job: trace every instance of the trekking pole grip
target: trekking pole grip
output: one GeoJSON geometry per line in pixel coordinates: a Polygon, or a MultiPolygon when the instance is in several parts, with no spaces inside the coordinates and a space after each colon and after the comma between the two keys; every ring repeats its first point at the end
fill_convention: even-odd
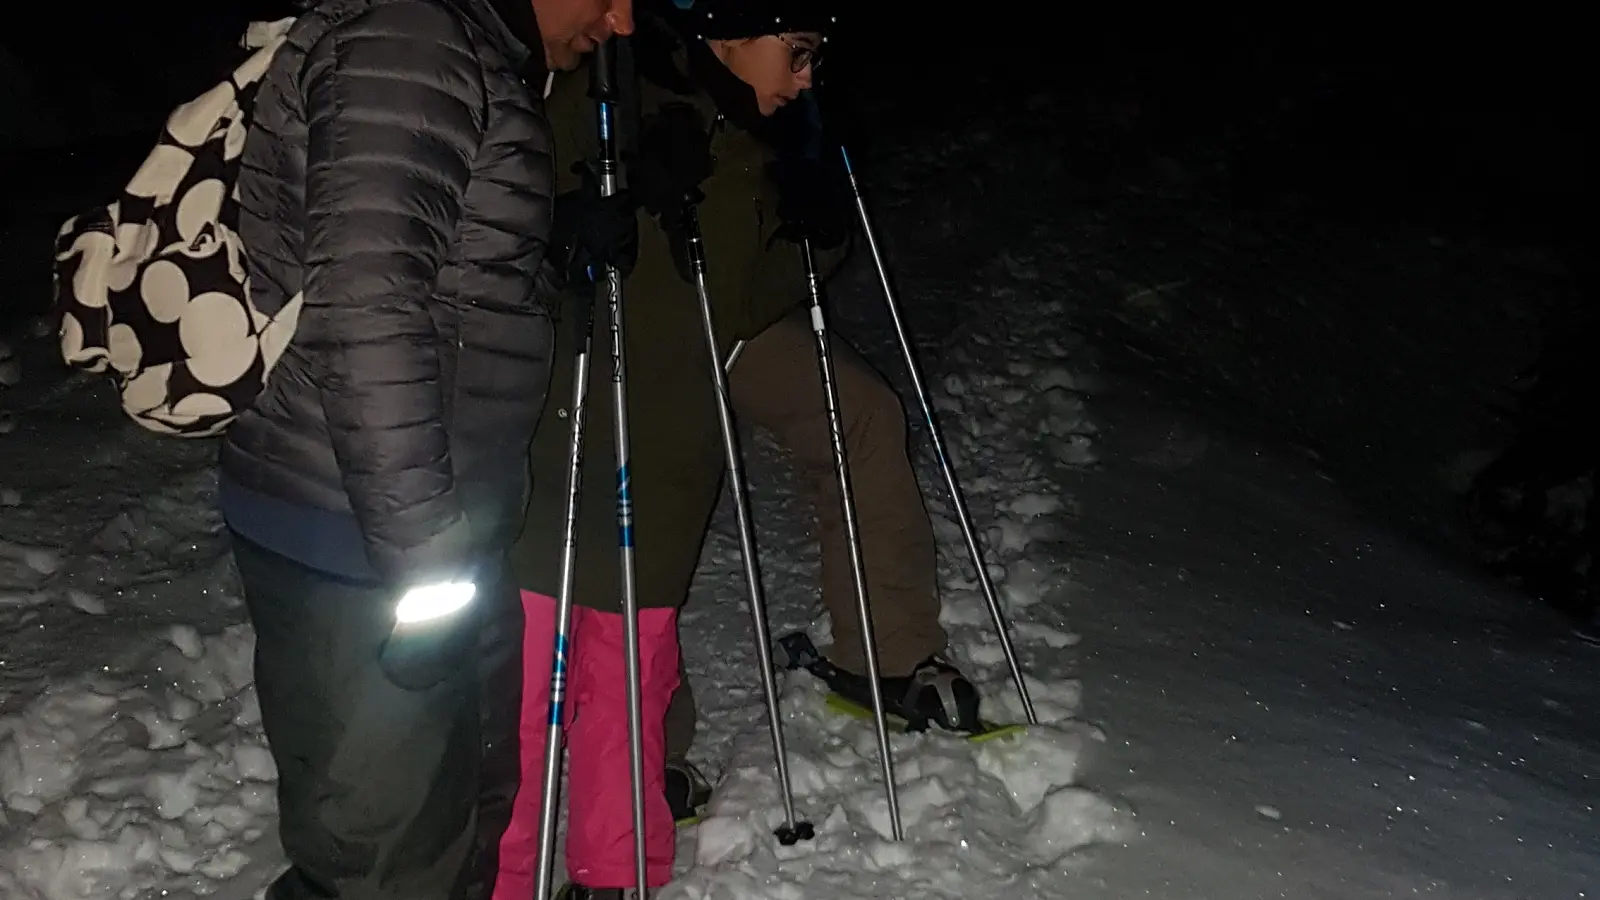
{"type": "Polygon", "coordinates": [[[589,97],[599,103],[614,104],[620,102],[616,76],[616,38],[614,37],[596,45],[590,68],[590,80],[589,97]]]}

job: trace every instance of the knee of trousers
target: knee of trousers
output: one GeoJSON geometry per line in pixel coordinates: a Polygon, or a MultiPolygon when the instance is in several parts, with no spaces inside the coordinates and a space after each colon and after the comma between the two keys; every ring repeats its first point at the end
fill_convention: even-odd
{"type": "Polygon", "coordinates": [[[888,446],[899,447],[905,443],[907,432],[905,409],[899,397],[887,383],[872,373],[855,373],[853,377],[840,377],[840,405],[846,432],[853,443],[870,446],[888,446]]]}

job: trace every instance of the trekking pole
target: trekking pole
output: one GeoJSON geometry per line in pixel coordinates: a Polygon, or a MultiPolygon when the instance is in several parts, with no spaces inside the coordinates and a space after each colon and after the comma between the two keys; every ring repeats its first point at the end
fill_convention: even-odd
{"type": "MultiPolygon", "coordinates": [[[[574,323],[575,354],[563,536],[544,759],[540,816],[539,847],[534,900],[549,900],[553,891],[554,862],[564,746],[563,737],[568,666],[571,647],[571,620],[574,601],[577,538],[582,479],[583,449],[593,344],[594,296],[577,290],[574,323]]],[[[609,94],[609,81],[605,79],[603,61],[597,48],[589,95],[601,103],[609,94]]],[[[608,193],[602,182],[602,193],[608,193]]]]}
{"type": "Polygon", "coordinates": [[[771,638],[765,597],[760,574],[744,470],[725,372],[720,356],[707,282],[707,267],[703,239],[694,202],[685,202],[684,217],[690,265],[702,315],[703,328],[709,354],[711,375],[725,452],[731,494],[735,507],[759,667],[784,814],[784,824],[773,832],[783,846],[790,846],[815,836],[813,824],[797,820],[771,649],[771,638]]]}
{"type": "Polygon", "coordinates": [[[900,842],[904,837],[880,675],[874,625],[872,620],[848,460],[844,440],[844,430],[821,291],[813,250],[809,239],[801,239],[800,244],[810,302],[809,309],[827,410],[833,459],[835,467],[856,595],[859,626],[861,631],[868,683],[893,839],[900,842]]]}
{"type": "Polygon", "coordinates": [[[539,849],[534,900],[549,900],[552,894],[557,819],[564,746],[563,740],[564,714],[571,633],[582,459],[593,332],[593,297],[579,297],[575,312],[575,354],[563,538],[544,757],[540,816],[539,849]]]}
{"type": "Polygon", "coordinates": [[[879,279],[882,291],[907,368],[908,373],[919,402],[930,439],[945,481],[994,626],[1029,724],[1038,725],[1038,719],[1012,642],[1010,629],[983,556],[966,502],[947,452],[910,338],[904,325],[897,296],[850,158],[844,146],[839,148],[856,209],[879,279]]]}
{"type": "MultiPolygon", "coordinates": [[[[632,509],[623,309],[623,274],[613,266],[604,268],[611,341],[615,452],[617,467],[617,516],[624,625],[624,647],[636,873],[635,897],[643,900],[647,890],[647,861],[645,819],[645,780],[643,764],[643,724],[639,626],[632,509]]],[[[602,197],[612,197],[618,190],[618,148],[614,128],[615,110],[620,99],[615,76],[616,37],[596,46],[592,68],[591,94],[597,102],[600,151],[597,166],[602,197]]]]}

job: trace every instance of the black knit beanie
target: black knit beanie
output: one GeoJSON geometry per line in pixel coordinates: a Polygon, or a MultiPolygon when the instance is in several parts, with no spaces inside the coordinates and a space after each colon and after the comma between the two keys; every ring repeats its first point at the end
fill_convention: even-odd
{"type": "Polygon", "coordinates": [[[666,0],[661,5],[682,32],[706,40],[731,40],[781,34],[810,32],[826,34],[837,20],[835,2],[831,0],[666,0]]]}

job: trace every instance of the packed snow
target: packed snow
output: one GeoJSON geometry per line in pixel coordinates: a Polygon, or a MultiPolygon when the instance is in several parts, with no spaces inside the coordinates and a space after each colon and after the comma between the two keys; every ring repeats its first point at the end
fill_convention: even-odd
{"type": "MultiPolygon", "coordinates": [[[[1224,900],[1424,896],[1556,900],[1596,896],[1600,857],[1594,826],[1600,791],[1600,687],[1593,661],[1545,638],[1529,606],[1463,576],[1362,515],[1311,455],[1243,436],[1191,404],[1105,363],[1105,337],[1079,333],[1096,285],[1136,280],[1070,266],[1072,253],[1108,231],[1101,218],[1065,219],[992,151],[999,127],[978,117],[959,141],[908,132],[882,150],[873,197],[942,422],[1042,721],[1021,737],[976,744],[938,733],[893,738],[907,841],[891,842],[872,728],[829,711],[808,675],[784,675],[782,697],[798,808],[818,829],[815,841],[781,848],[770,832],[781,822],[730,509],[720,510],[684,619],[686,649],[703,719],[695,756],[718,787],[706,819],[680,833],[679,877],[663,900],[878,900],[988,896],[1224,900]],[[963,226],[984,215],[983,235],[963,226]]],[[[20,340],[0,352],[10,382],[0,397],[0,895],[10,900],[254,897],[278,870],[272,771],[250,682],[250,639],[216,515],[211,448],[144,435],[122,420],[105,385],[53,371],[47,342],[20,340]]],[[[776,447],[758,435],[750,443],[750,480],[775,633],[806,627],[824,644],[808,504],[776,447]]],[[[1022,714],[949,502],[918,422],[912,437],[941,546],[941,578],[954,655],[984,689],[991,717],[1015,722],[1022,714]]],[[[869,271],[857,266],[834,288],[835,325],[904,389],[907,383],[869,271]]],[[[1117,290],[1118,315],[1170,315],[1169,290],[1117,290]]]]}
{"type": "MultiPolygon", "coordinates": [[[[771,837],[782,818],[745,619],[737,610],[741,571],[730,509],[723,509],[684,618],[691,673],[719,687],[696,692],[707,727],[696,755],[719,784],[707,818],[683,842],[684,875],[662,895],[670,898],[957,897],[1020,886],[1042,899],[1071,896],[1074,886],[1060,877],[1089,845],[1130,841],[1139,831],[1133,809],[1081,786],[1080,776],[1106,738],[1097,726],[1077,719],[1082,689],[1061,649],[1076,643],[1076,635],[1029,614],[1069,582],[1068,560],[1049,549],[1061,533],[1067,508],[1057,474],[1092,461],[1089,438],[1097,431],[1082,402],[1067,403],[1056,393],[1081,380],[1068,367],[1085,363],[1085,349],[1047,320],[989,332],[1012,366],[984,373],[980,360],[1000,357],[992,349],[951,347],[946,358],[961,374],[947,375],[938,404],[948,446],[976,522],[986,530],[989,572],[1010,618],[1040,724],[1019,737],[974,744],[940,733],[893,737],[906,843],[892,841],[874,734],[869,724],[840,716],[823,705],[825,692],[810,676],[792,676],[784,695],[797,805],[817,828],[817,840],[784,849],[771,837]]],[[[954,654],[984,694],[989,717],[1015,723],[1026,718],[931,454],[924,453],[925,487],[942,552],[943,620],[955,643],[954,654]]],[[[810,625],[819,644],[827,641],[826,620],[814,620],[815,549],[803,542],[811,507],[790,481],[775,446],[759,441],[750,479],[762,546],[794,548],[763,559],[777,631],[810,625]]],[[[891,353],[882,368],[898,371],[891,353]]]]}

